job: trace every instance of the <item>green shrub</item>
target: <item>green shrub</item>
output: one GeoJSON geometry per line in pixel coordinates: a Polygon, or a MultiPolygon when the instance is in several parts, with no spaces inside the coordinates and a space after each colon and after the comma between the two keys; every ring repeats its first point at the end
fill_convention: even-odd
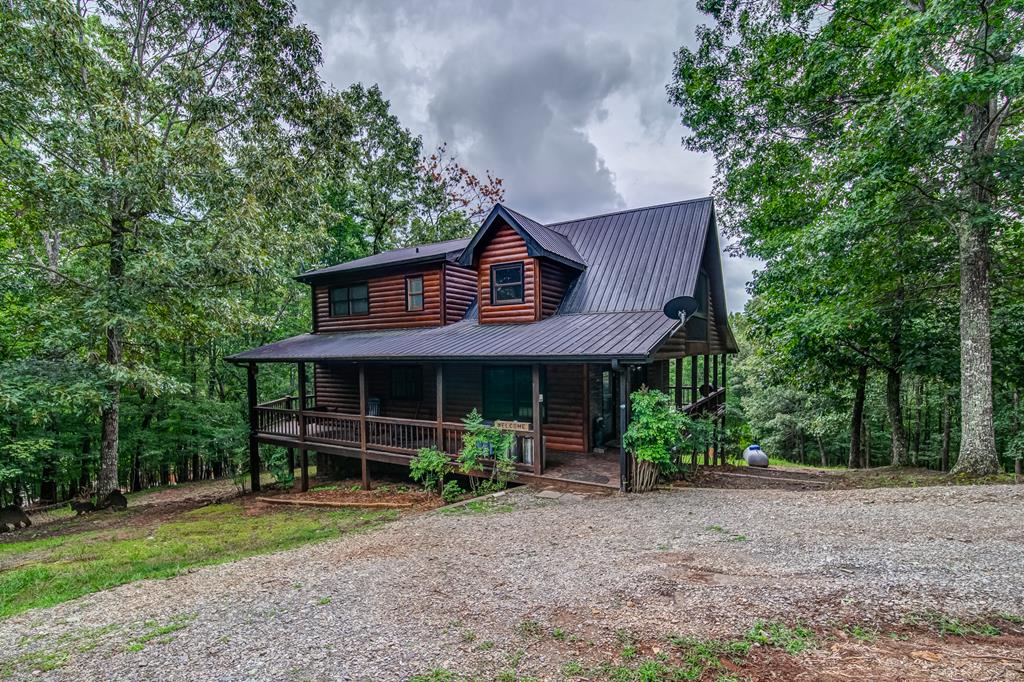
{"type": "Polygon", "coordinates": [[[289,466],[286,449],[274,447],[267,461],[267,469],[274,477],[278,484],[286,488],[291,488],[294,484],[294,472],[289,466]]]}
{"type": "Polygon", "coordinates": [[[660,475],[669,475],[677,471],[680,461],[680,453],[694,449],[699,451],[709,445],[712,424],[706,420],[695,419],[684,413],[676,410],[671,397],[660,391],[644,387],[631,395],[632,419],[623,437],[625,445],[633,460],[632,477],[632,490],[640,492],[652,489],[660,475]]]}
{"type": "Polygon", "coordinates": [[[441,494],[443,499],[447,503],[452,503],[459,500],[465,493],[457,481],[452,480],[447,482],[444,486],[441,494]]]}
{"type": "Polygon", "coordinates": [[[456,460],[463,472],[469,475],[471,490],[478,495],[478,489],[485,483],[488,492],[503,489],[515,475],[515,462],[512,455],[512,447],[515,441],[514,434],[486,424],[477,410],[474,409],[462,420],[466,428],[463,437],[463,447],[456,460]],[[484,460],[492,460],[493,466],[490,476],[482,483],[478,480],[484,477],[484,460]]]}
{"type": "Polygon", "coordinates": [[[421,484],[427,489],[440,492],[443,484],[445,475],[451,471],[451,462],[447,454],[443,453],[435,447],[431,447],[418,449],[416,456],[410,461],[410,477],[421,484]]]}

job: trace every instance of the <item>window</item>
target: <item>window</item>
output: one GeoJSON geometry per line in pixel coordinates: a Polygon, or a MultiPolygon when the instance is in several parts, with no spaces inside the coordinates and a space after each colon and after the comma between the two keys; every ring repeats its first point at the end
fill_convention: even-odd
{"type": "Polygon", "coordinates": [[[368,286],[365,282],[346,286],[333,287],[329,290],[330,304],[330,317],[340,317],[362,315],[368,315],[368,286]]]}
{"type": "Polygon", "coordinates": [[[491,266],[491,303],[497,305],[524,302],[524,272],[523,263],[514,263],[491,266]]]}
{"type": "MultiPolygon", "coordinates": [[[[510,420],[530,422],[533,418],[532,369],[527,366],[497,366],[483,368],[483,418],[490,420],[510,420]]],[[[541,376],[541,395],[545,393],[546,377],[542,367],[541,376]]],[[[541,420],[546,421],[546,399],[542,404],[541,420]]]]}
{"type": "Polygon", "coordinates": [[[391,370],[391,399],[396,400],[406,400],[417,401],[422,398],[422,368],[418,366],[393,366],[391,370]]]}
{"type": "Polygon", "coordinates": [[[422,275],[406,276],[406,311],[422,311],[424,307],[423,280],[422,275]]]}

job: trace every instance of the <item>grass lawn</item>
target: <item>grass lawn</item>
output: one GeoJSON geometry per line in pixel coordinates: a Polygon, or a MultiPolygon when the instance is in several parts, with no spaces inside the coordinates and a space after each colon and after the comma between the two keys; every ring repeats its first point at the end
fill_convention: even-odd
{"type": "Polygon", "coordinates": [[[374,527],[395,517],[394,511],[283,509],[252,515],[240,504],[216,504],[184,512],[165,522],[121,527],[42,539],[0,544],[0,619],[29,609],[50,606],[87,594],[141,579],[172,577],[190,568],[225,562],[248,556],[273,552],[374,527]]]}

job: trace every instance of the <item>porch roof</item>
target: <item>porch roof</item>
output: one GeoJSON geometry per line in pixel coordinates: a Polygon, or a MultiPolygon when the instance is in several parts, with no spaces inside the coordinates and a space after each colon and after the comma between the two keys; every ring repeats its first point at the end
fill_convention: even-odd
{"type": "Polygon", "coordinates": [[[472,318],[441,327],[379,331],[303,334],[230,356],[227,360],[234,363],[334,360],[496,361],[515,360],[577,362],[619,359],[626,361],[645,361],[677,327],[678,321],[669,319],[659,310],[581,314],[560,314],[529,324],[480,324],[472,318]]]}

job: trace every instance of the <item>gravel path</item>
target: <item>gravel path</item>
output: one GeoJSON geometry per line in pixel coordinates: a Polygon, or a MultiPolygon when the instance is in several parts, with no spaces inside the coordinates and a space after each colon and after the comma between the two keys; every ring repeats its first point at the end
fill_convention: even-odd
{"type": "Polygon", "coordinates": [[[559,628],[580,640],[612,641],[617,630],[658,638],[668,633],[725,636],[743,632],[758,618],[830,624],[843,620],[892,624],[907,613],[936,611],[955,616],[1024,612],[1024,486],[973,487],[806,492],[686,489],[636,496],[542,499],[524,488],[505,495],[492,513],[434,513],[404,518],[375,532],[195,571],[171,580],[135,583],[0,622],[0,666],[14,679],[88,680],[401,680],[438,666],[491,676],[516,655],[521,672],[552,680],[561,663],[546,648],[523,645],[523,630],[559,628]],[[56,651],[68,657],[52,672],[32,672],[47,665],[34,651],[56,651]]]}

